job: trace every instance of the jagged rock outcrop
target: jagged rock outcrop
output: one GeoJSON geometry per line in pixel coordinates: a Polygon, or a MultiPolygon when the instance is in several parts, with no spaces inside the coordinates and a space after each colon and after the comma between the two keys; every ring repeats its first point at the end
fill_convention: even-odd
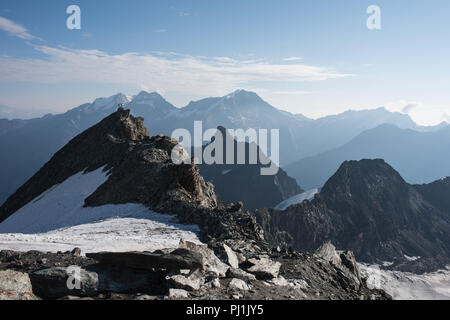
{"type": "Polygon", "coordinates": [[[107,203],[143,203],[157,210],[170,210],[172,206],[178,205],[182,202],[193,203],[211,208],[216,205],[215,197],[212,186],[204,182],[197,169],[194,165],[176,165],[172,163],[170,157],[172,149],[178,142],[167,137],[159,136],[150,138],[148,130],[144,126],[142,118],[136,118],[131,115],[129,110],[118,110],[94,126],[77,136],[53,156],[51,160],[28,181],[11,196],[0,209],[0,222],[5,219],[23,206],[56,184],[63,182],[69,177],[79,172],[85,171],[90,172],[105,166],[111,172],[109,180],[85,201],[87,206],[96,206],[107,203]]]}
{"type": "Polygon", "coordinates": [[[405,182],[397,172],[382,160],[345,161],[336,173],[328,181],[317,196],[311,201],[292,206],[281,212],[273,210],[261,210],[256,213],[259,222],[264,226],[266,237],[273,245],[278,244],[292,247],[298,250],[314,251],[325,241],[330,240],[339,248],[344,248],[353,251],[358,261],[381,263],[385,261],[394,262],[393,268],[397,267],[417,272],[431,270],[444,266],[450,259],[450,216],[433,206],[413,187],[405,182]],[[405,256],[418,256],[422,258],[413,262],[408,260],[405,256]]]}

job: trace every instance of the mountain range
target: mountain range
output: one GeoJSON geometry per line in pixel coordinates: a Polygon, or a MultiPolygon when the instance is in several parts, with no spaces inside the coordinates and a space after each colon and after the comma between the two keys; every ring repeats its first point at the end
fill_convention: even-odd
{"type": "MultiPolygon", "coordinates": [[[[310,287],[324,289],[325,296],[366,297],[368,293],[365,281],[360,278],[356,261],[378,264],[391,269],[418,273],[438,270],[450,262],[450,215],[448,199],[449,184],[448,177],[429,184],[409,185],[395,169],[381,159],[343,162],[321,189],[298,194],[303,191],[281,168],[276,176],[261,177],[258,172],[266,161],[264,154],[260,154],[258,164],[200,167],[196,163],[176,164],[173,158],[189,159],[185,148],[177,148],[178,154],[172,151],[181,144],[176,140],[163,135],[151,135],[143,118],[131,116],[130,110],[118,109],[72,139],[56,153],[0,207],[0,242],[6,247],[55,246],[80,242],[92,251],[104,245],[116,251],[122,245],[148,251],[150,245],[161,248],[151,253],[124,253],[104,252],[87,255],[101,262],[140,266],[139,259],[153,259],[151,263],[180,263],[180,253],[187,260],[195,249],[210,260],[205,263],[198,257],[197,267],[212,268],[224,280],[254,272],[254,280],[275,280],[274,289],[285,288],[302,274],[310,287]],[[204,242],[215,251],[184,242],[175,250],[180,237],[204,242]],[[243,204],[229,202],[225,195],[243,196],[243,204]],[[287,199],[275,208],[261,208],[268,201],[274,202],[287,199]],[[245,204],[260,208],[251,211],[243,210],[245,204]],[[337,250],[330,241],[338,247],[353,252],[337,250]],[[230,173],[231,180],[222,179],[230,173]],[[170,213],[176,220],[166,218],[170,213]]],[[[177,275],[165,285],[186,287],[191,278],[177,275]]],[[[228,135],[225,127],[218,127],[216,134],[204,150],[214,143],[219,134],[228,135]]],[[[31,277],[47,281],[37,268],[33,267],[31,277]]],[[[240,145],[251,149],[251,143],[234,141],[235,151],[240,145]]],[[[206,274],[198,275],[203,283],[207,283],[206,274]]],[[[265,294],[264,289],[257,289],[258,294],[265,294]]],[[[95,272],[106,273],[101,267],[95,272]]],[[[97,112],[104,110],[99,103],[97,112]]],[[[318,293],[306,291],[307,296],[318,293]]],[[[47,289],[39,294],[48,294],[47,289]]],[[[41,288],[49,287],[40,283],[41,288]]]]}
{"type": "Polygon", "coordinates": [[[393,125],[384,124],[363,132],[344,145],[317,155],[302,159],[284,167],[288,174],[301,182],[303,188],[309,189],[323,186],[327,180],[339,167],[345,160],[354,160],[382,158],[396,169],[408,183],[428,183],[446,176],[450,176],[450,136],[450,125],[431,131],[420,131],[409,129],[403,129],[393,125]]]}
{"type": "MultiPolygon", "coordinates": [[[[295,115],[275,108],[263,100],[256,93],[239,90],[223,97],[209,98],[191,102],[185,108],[176,108],[157,93],[148,93],[143,91],[134,97],[119,94],[106,98],[100,98],[91,103],[87,103],[61,114],[51,115],[28,120],[0,120],[0,151],[3,155],[0,159],[0,204],[38,170],[54,153],[71,139],[116,110],[118,104],[122,103],[136,115],[144,117],[146,126],[150,128],[152,134],[160,134],[171,135],[174,129],[181,128],[192,130],[194,120],[202,120],[204,129],[222,127],[247,129],[249,128],[280,129],[280,163],[282,167],[303,158],[321,153],[343,145],[363,132],[385,123],[392,124],[400,128],[407,128],[419,131],[433,131],[438,128],[417,126],[407,115],[390,112],[382,108],[362,111],[348,111],[342,114],[313,120],[300,115],[295,115]]],[[[303,178],[294,173],[299,185],[303,186],[303,178]]],[[[306,186],[310,185],[308,176],[306,178],[306,186]]]]}

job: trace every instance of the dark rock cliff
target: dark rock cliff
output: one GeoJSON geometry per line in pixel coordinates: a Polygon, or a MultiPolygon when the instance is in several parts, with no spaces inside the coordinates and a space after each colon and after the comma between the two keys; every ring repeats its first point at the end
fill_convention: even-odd
{"type": "Polygon", "coordinates": [[[421,271],[432,270],[443,266],[450,261],[450,219],[448,214],[444,213],[425,200],[419,192],[404,181],[396,171],[382,160],[373,160],[349,161],[343,163],[339,169],[328,181],[314,200],[289,207],[285,211],[261,210],[256,213],[257,219],[264,227],[267,239],[274,244],[279,243],[301,250],[314,250],[326,240],[330,240],[338,247],[354,251],[358,261],[373,262],[394,261],[396,265],[406,270],[421,271]],[[418,260],[410,264],[406,256],[421,256],[418,260]]]}

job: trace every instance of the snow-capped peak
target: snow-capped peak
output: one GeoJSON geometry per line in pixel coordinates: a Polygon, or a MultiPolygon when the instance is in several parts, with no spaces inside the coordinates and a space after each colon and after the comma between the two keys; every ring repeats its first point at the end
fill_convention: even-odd
{"type": "Polygon", "coordinates": [[[141,91],[140,93],[133,98],[132,102],[135,103],[140,104],[144,104],[153,105],[155,102],[164,101],[164,99],[161,95],[156,92],[152,92],[150,93],[145,91],[141,91]]]}
{"type": "Polygon", "coordinates": [[[120,93],[117,94],[106,98],[99,98],[94,101],[91,106],[94,110],[111,109],[117,108],[117,105],[121,103],[126,104],[130,102],[131,101],[130,97],[120,93]]]}

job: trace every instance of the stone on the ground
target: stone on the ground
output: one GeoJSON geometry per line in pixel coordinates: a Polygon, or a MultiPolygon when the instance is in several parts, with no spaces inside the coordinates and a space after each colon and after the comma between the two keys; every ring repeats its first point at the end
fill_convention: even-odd
{"type": "Polygon", "coordinates": [[[338,252],[337,251],[335,246],[330,242],[325,242],[321,247],[316,250],[315,255],[320,258],[329,262],[332,263],[337,266],[341,264],[341,259],[338,252]]]}
{"type": "Polygon", "coordinates": [[[186,290],[180,289],[169,289],[169,298],[174,299],[184,299],[189,298],[189,294],[186,290]]]}
{"type": "Polygon", "coordinates": [[[168,254],[158,254],[146,252],[126,252],[118,253],[112,252],[90,253],[86,254],[87,257],[107,264],[124,266],[132,268],[148,270],[152,270],[156,268],[172,270],[187,269],[193,270],[202,267],[202,261],[200,256],[189,250],[178,249],[168,254]]]}
{"type": "Polygon", "coordinates": [[[225,277],[227,270],[230,268],[215,255],[213,250],[209,249],[206,245],[197,244],[189,241],[181,240],[179,247],[182,248],[187,249],[198,254],[202,257],[202,261],[203,269],[207,272],[211,272],[215,274],[219,277],[225,277]]]}
{"type": "Polygon", "coordinates": [[[233,278],[228,285],[228,288],[233,289],[241,290],[244,291],[248,291],[249,289],[249,287],[246,282],[240,279],[233,278]]]}
{"type": "Polygon", "coordinates": [[[38,296],[44,299],[55,299],[67,296],[94,296],[98,294],[99,283],[98,274],[94,272],[90,272],[78,267],[72,268],[53,267],[36,271],[30,274],[30,277],[34,293],[38,296]]]}
{"type": "Polygon", "coordinates": [[[0,272],[0,300],[37,300],[37,297],[33,294],[32,287],[28,274],[19,272],[12,270],[4,270],[0,272]]]}
{"type": "Polygon", "coordinates": [[[229,268],[227,272],[227,277],[230,278],[235,278],[240,279],[246,281],[252,280],[256,280],[256,279],[255,275],[252,274],[245,271],[241,269],[235,268],[229,268]]]}
{"type": "Polygon", "coordinates": [[[258,258],[252,258],[247,260],[248,263],[252,265],[247,271],[255,275],[259,279],[272,279],[278,277],[281,265],[281,263],[273,261],[266,257],[262,257],[258,258]]]}
{"type": "Polygon", "coordinates": [[[282,276],[278,276],[278,277],[271,280],[270,279],[270,283],[271,283],[277,286],[287,286],[291,283],[283,277],[282,276]]]}
{"type": "Polygon", "coordinates": [[[232,267],[235,268],[239,268],[239,260],[237,255],[236,254],[228,245],[224,244],[223,243],[223,247],[225,251],[228,264],[232,267]]]}
{"type": "Polygon", "coordinates": [[[200,270],[198,270],[187,276],[180,274],[175,275],[171,276],[167,276],[167,279],[170,285],[171,285],[176,289],[183,289],[189,291],[199,290],[201,286],[205,283],[205,279],[203,275],[201,274],[200,270]]]}
{"type": "Polygon", "coordinates": [[[77,247],[75,248],[71,251],[71,254],[78,257],[81,256],[81,249],[77,247]]]}

